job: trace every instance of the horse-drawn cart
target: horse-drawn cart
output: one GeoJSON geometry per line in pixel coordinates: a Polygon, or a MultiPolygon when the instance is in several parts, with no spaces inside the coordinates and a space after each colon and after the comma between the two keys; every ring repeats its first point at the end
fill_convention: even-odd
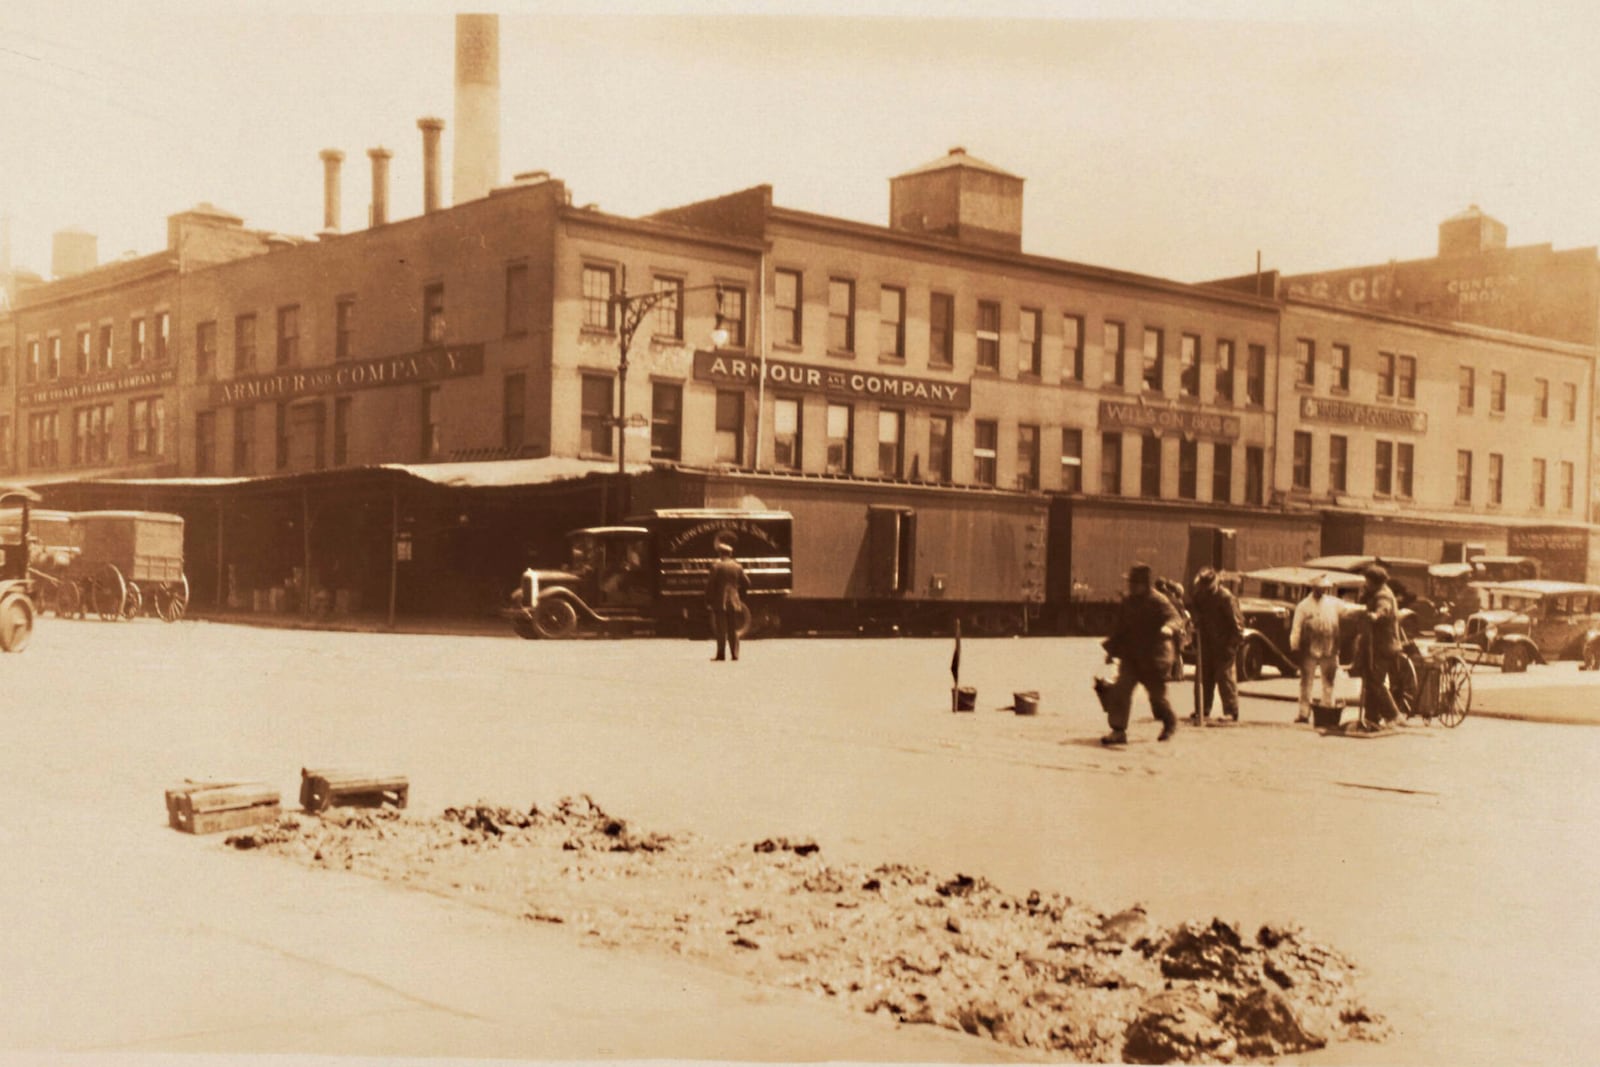
{"type": "Polygon", "coordinates": [[[183,518],[167,513],[128,511],[90,511],[71,515],[73,553],[61,574],[56,603],[62,613],[83,615],[92,610],[105,620],[136,618],[147,606],[169,623],[183,617],[188,606],[189,588],[183,568],[183,518]]]}

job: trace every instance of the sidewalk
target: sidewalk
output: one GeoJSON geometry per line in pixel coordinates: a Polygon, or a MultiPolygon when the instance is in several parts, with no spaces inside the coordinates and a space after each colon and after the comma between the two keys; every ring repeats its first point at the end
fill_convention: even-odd
{"type": "MultiPolygon", "coordinates": [[[[1469,716],[1569,725],[1600,725],[1600,672],[1580,672],[1575,661],[1531,666],[1526,673],[1507,675],[1490,666],[1475,668],[1469,716]]],[[[1292,703],[1298,702],[1299,679],[1271,676],[1239,685],[1241,696],[1292,703]]],[[[1355,692],[1354,685],[1342,670],[1339,679],[1339,695],[1355,692]]]]}

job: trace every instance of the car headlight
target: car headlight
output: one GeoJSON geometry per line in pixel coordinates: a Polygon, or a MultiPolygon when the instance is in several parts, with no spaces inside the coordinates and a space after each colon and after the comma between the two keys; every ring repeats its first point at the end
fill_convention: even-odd
{"type": "Polygon", "coordinates": [[[1452,628],[1455,636],[1458,639],[1466,633],[1466,624],[1464,620],[1457,620],[1452,628]]]}
{"type": "Polygon", "coordinates": [[[1492,643],[1497,639],[1499,627],[1492,623],[1486,626],[1485,633],[1486,640],[1492,643]]]}

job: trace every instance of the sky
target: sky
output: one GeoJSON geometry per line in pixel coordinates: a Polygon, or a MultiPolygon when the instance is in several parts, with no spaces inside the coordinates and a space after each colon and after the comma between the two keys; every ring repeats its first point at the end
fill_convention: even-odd
{"type": "MultiPolygon", "coordinates": [[[[1286,3],[1273,0],[1084,0],[723,2],[704,0],[579,4],[508,0],[500,9],[502,177],[540,168],[567,182],[575,202],[630,216],[767,183],[779,205],[876,224],[887,223],[889,178],[960,147],[1025,179],[1023,249],[1033,253],[1190,282],[1249,272],[1256,266],[1301,272],[1434,255],[1439,222],[1475,203],[1508,226],[1511,245],[1600,246],[1600,5],[1564,0],[1522,6],[1491,0],[1286,3]]],[[[13,263],[49,275],[50,234],[75,225],[98,235],[101,261],[163,248],[166,216],[206,201],[244,217],[248,227],[309,236],[322,227],[321,148],[345,151],[342,214],[347,231],[365,221],[370,187],[366,148],[391,148],[391,219],[421,211],[420,116],[453,117],[453,11],[474,8],[422,0],[388,2],[3,0],[0,20],[0,213],[11,217],[13,263]]]]}

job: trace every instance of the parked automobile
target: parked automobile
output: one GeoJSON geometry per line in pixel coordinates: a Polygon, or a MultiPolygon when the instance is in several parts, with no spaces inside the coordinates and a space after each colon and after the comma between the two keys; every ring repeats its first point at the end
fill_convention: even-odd
{"type": "Polygon", "coordinates": [[[1470,563],[1478,581],[1495,582],[1534,580],[1540,578],[1540,562],[1532,557],[1504,555],[1481,555],[1471,558],[1470,563]]]}
{"type": "Polygon", "coordinates": [[[1348,664],[1362,609],[1358,599],[1365,579],[1347,572],[1300,566],[1270,568],[1227,577],[1237,596],[1245,623],[1245,635],[1238,654],[1237,671],[1240,680],[1260,679],[1265,666],[1272,666],[1285,676],[1298,675],[1297,658],[1290,649],[1289,643],[1294,607],[1309,593],[1312,583],[1320,577],[1328,581],[1334,594],[1344,602],[1341,623],[1341,661],[1348,664]]]}
{"type": "Polygon", "coordinates": [[[1431,597],[1432,582],[1431,565],[1423,559],[1374,555],[1330,555],[1308,559],[1303,566],[1343,572],[1359,576],[1369,567],[1375,564],[1383,567],[1389,574],[1389,585],[1395,594],[1399,607],[1410,611],[1403,624],[1406,633],[1411,636],[1427,633],[1441,621],[1441,612],[1431,597]]]}
{"type": "MultiPolygon", "coordinates": [[[[1470,615],[1458,636],[1460,643],[1480,648],[1485,662],[1498,663],[1504,673],[1523,672],[1530,663],[1546,663],[1563,659],[1579,659],[1588,667],[1600,660],[1600,586],[1549,580],[1526,580],[1496,583],[1477,583],[1475,588],[1486,606],[1470,615]]],[[[1451,630],[1440,626],[1439,637],[1446,637],[1451,630]]]]}
{"type": "Polygon", "coordinates": [[[22,652],[29,643],[37,614],[35,586],[30,573],[31,557],[38,544],[30,529],[31,507],[41,499],[31,490],[20,487],[0,486],[0,547],[0,652],[22,652]]]}

